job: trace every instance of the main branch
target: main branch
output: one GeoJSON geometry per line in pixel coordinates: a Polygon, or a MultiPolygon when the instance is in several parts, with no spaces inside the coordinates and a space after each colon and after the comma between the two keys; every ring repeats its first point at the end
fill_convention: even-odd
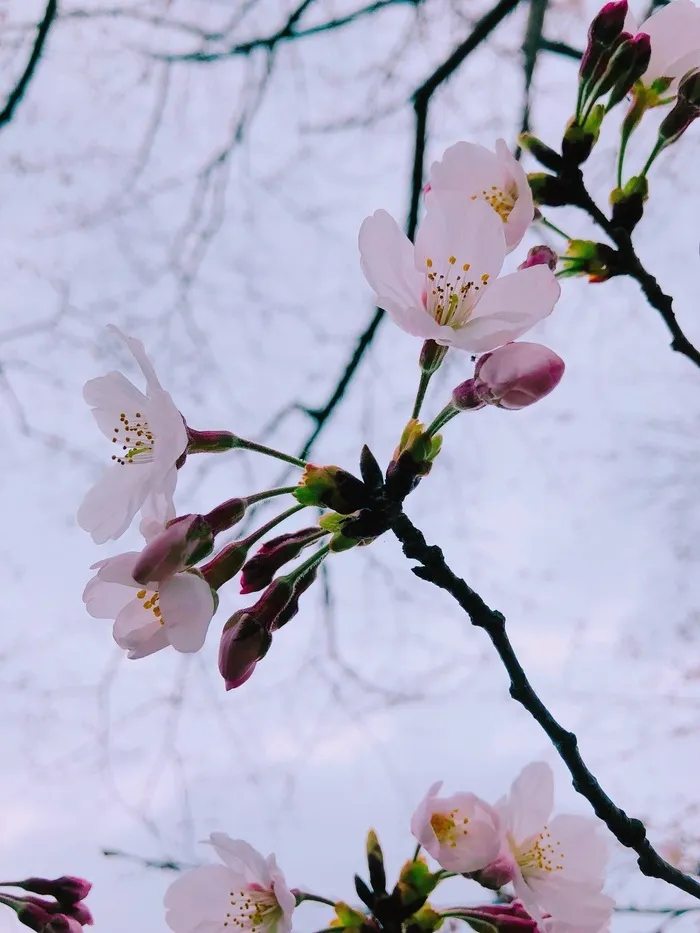
{"type": "Polygon", "coordinates": [[[5,105],[0,114],[0,128],[9,123],[13,117],[17,108],[24,96],[30,82],[35,74],[36,68],[44,50],[49,31],[56,17],[58,8],[58,0],[48,0],[43,19],[38,25],[36,38],[26,66],[17,83],[9,95],[5,105]]]}
{"type": "Polygon", "coordinates": [[[639,868],[644,875],[658,878],[700,900],[700,884],[664,860],[649,842],[644,825],[640,820],[630,817],[611,800],[585,763],[579,751],[577,737],[558,722],[536,693],[515,653],[506,631],[504,615],[490,608],[478,594],[449,568],[440,547],[428,545],[423,535],[402,511],[392,521],[392,530],[401,543],[405,557],[419,562],[420,566],[411,568],[418,577],[447,591],[467,614],[473,624],[487,633],[510,678],[510,696],[523,706],[544,730],[571,774],[574,789],[589,801],[598,817],[604,822],[619,842],[637,853],[639,868]]]}

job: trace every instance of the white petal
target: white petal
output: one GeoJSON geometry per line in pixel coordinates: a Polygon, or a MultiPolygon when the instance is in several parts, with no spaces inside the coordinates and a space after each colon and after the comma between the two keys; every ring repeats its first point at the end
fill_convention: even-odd
{"type": "Polygon", "coordinates": [[[554,794],[554,782],[552,768],[544,762],[535,762],[526,766],[513,783],[508,797],[506,823],[508,831],[518,843],[541,831],[547,823],[552,811],[554,794]]]}
{"type": "Polygon", "coordinates": [[[123,648],[130,649],[134,647],[141,641],[148,638],[158,628],[163,628],[150,610],[144,608],[142,601],[137,598],[133,598],[116,617],[113,632],[114,640],[123,648]]]}
{"type": "Polygon", "coordinates": [[[267,860],[252,846],[243,840],[234,839],[224,833],[216,832],[211,834],[209,842],[215,849],[221,861],[236,873],[244,876],[248,882],[260,885],[264,889],[271,889],[272,878],[267,860]]]}
{"type": "Polygon", "coordinates": [[[421,294],[424,283],[424,276],[417,272],[414,266],[414,247],[390,214],[384,210],[378,210],[361,224],[358,240],[362,270],[368,282],[378,297],[390,299],[399,308],[418,307],[421,303],[421,294]]]}
{"type": "MultiPolygon", "coordinates": [[[[141,586],[134,581],[132,574],[134,566],[141,552],[126,552],[107,559],[98,572],[99,580],[109,583],[119,584],[128,588],[141,589],[141,586]]],[[[131,599],[135,595],[131,592],[131,599]]]]}
{"type": "Polygon", "coordinates": [[[431,189],[425,201],[429,207],[432,199],[443,191],[457,192],[469,197],[480,194],[484,190],[490,190],[492,184],[504,189],[510,179],[497,154],[478,144],[461,141],[450,147],[445,151],[441,160],[432,164],[429,179],[431,189]]]}
{"type": "Polygon", "coordinates": [[[455,333],[455,346],[474,352],[485,352],[518,338],[551,313],[561,293],[560,286],[552,271],[543,264],[522,270],[491,281],[483,294],[466,325],[455,333]]]}
{"type": "Polygon", "coordinates": [[[517,193],[517,198],[505,224],[505,232],[507,251],[511,252],[521,241],[534,218],[534,203],[526,172],[507,147],[504,140],[500,139],[496,143],[496,154],[515,184],[517,193]]]}
{"type": "Polygon", "coordinates": [[[130,660],[143,658],[171,646],[164,626],[154,622],[148,628],[141,629],[136,633],[132,633],[133,641],[133,646],[128,648],[127,656],[130,660]]]}
{"type": "Polygon", "coordinates": [[[94,415],[98,418],[98,412],[117,415],[114,423],[106,424],[103,418],[97,422],[100,428],[107,437],[112,438],[114,427],[119,427],[119,414],[133,412],[147,406],[148,400],[123,374],[117,371],[112,371],[103,376],[92,379],[86,382],[83,391],[83,396],[86,402],[95,410],[94,415]]]}
{"type": "Polygon", "coordinates": [[[596,929],[600,929],[609,918],[611,911],[610,906],[615,902],[601,893],[599,888],[570,880],[557,873],[552,873],[546,877],[527,879],[527,884],[541,909],[557,919],[596,929]]]}
{"type": "Polygon", "coordinates": [[[88,492],[79,508],[77,517],[79,525],[91,534],[94,542],[100,545],[110,539],[117,539],[126,531],[145,498],[148,485],[150,464],[119,465],[115,464],[104,471],[96,483],[88,492]]]}
{"type": "Polygon", "coordinates": [[[277,864],[274,855],[270,855],[267,860],[271,881],[271,887],[283,913],[283,918],[279,927],[281,933],[290,933],[292,926],[292,915],[296,905],[296,899],[294,895],[288,887],[283,873],[277,864]]]}
{"type": "Polygon", "coordinates": [[[601,823],[596,819],[567,814],[561,814],[554,817],[548,825],[551,837],[564,854],[562,875],[575,881],[596,884],[602,888],[605,875],[605,867],[608,856],[608,844],[600,832],[601,823]]]}
{"type": "Polygon", "coordinates": [[[660,9],[642,24],[641,31],[648,34],[651,40],[651,57],[643,80],[648,83],[660,76],[681,77],[680,73],[672,70],[673,63],[682,57],[700,48],[700,10],[692,0],[673,0],[673,2],[660,9]]]}
{"type": "Polygon", "coordinates": [[[136,360],[147,382],[147,391],[150,396],[154,390],[162,390],[162,387],[157,377],[154,369],[146,354],[144,346],[141,340],[125,334],[118,328],[114,324],[106,325],[110,331],[117,335],[124,341],[136,360]]]}
{"type": "Polygon", "coordinates": [[[418,231],[415,249],[416,268],[425,274],[428,270],[427,260],[431,260],[433,271],[446,273],[450,266],[448,262],[449,257],[455,256],[454,268],[461,268],[464,263],[470,264],[469,277],[478,281],[482,273],[494,278],[500,270],[506,255],[504,225],[500,216],[482,200],[463,202],[446,194],[435,195],[418,231]]]}
{"type": "Polygon", "coordinates": [[[141,508],[141,519],[139,530],[147,542],[163,532],[166,523],[176,517],[176,511],[174,506],[173,497],[178,477],[178,470],[173,467],[164,477],[159,488],[150,490],[141,508]]]}
{"type": "Polygon", "coordinates": [[[225,866],[214,865],[196,868],[181,875],[167,890],[164,899],[164,905],[167,911],[165,919],[170,929],[178,933],[224,933],[226,916],[230,909],[230,896],[232,873],[225,866]],[[202,923],[218,923],[218,926],[202,927],[202,923]]]}
{"type": "Polygon", "coordinates": [[[196,652],[203,646],[215,607],[211,589],[204,579],[194,573],[180,573],[163,584],[159,592],[159,603],[170,643],[176,650],[187,653],[196,652]]]}
{"type": "Polygon", "coordinates": [[[154,450],[154,458],[159,470],[162,474],[172,468],[187,446],[187,435],[184,422],[169,393],[162,391],[156,391],[151,394],[148,416],[149,426],[156,440],[154,450]]]}
{"type": "Polygon", "coordinates": [[[96,574],[86,586],[82,596],[87,611],[93,618],[106,619],[115,619],[120,612],[133,598],[133,590],[118,584],[108,583],[101,580],[96,574]]]}
{"type": "Polygon", "coordinates": [[[540,925],[544,919],[544,912],[540,907],[538,900],[530,888],[525,882],[520,872],[516,869],[515,875],[513,879],[513,886],[516,896],[523,904],[526,910],[530,915],[540,925]]]}

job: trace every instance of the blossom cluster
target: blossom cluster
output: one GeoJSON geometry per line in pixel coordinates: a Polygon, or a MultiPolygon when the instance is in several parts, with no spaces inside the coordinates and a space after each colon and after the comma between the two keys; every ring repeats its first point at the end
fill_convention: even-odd
{"type": "Polygon", "coordinates": [[[471,793],[461,792],[448,797],[437,797],[441,784],[432,786],[411,819],[411,829],[420,846],[414,856],[403,868],[394,892],[387,892],[383,857],[375,832],[369,833],[367,851],[370,885],[356,877],[356,888],[364,906],[357,908],[296,889],[290,889],[273,856],[265,858],[247,843],[215,832],[209,840],[222,864],[205,865],[186,872],[171,885],[165,896],[166,920],[173,933],[223,933],[232,926],[242,933],[291,933],[294,909],[307,900],[333,905],[337,918],[331,923],[365,933],[375,933],[393,920],[432,933],[450,916],[472,924],[477,930],[508,933],[600,933],[608,927],[614,903],[602,890],[607,851],[598,820],[562,813],[550,819],[553,807],[553,775],[549,766],[539,761],[525,767],[506,796],[492,805],[471,793]],[[484,905],[440,908],[427,901],[442,880],[460,874],[496,894],[496,901],[484,905]],[[437,863],[440,869],[432,872],[420,854],[421,846],[437,863]]]}
{"type": "Polygon", "coordinates": [[[63,876],[54,880],[37,877],[33,877],[13,882],[0,882],[0,903],[14,911],[18,920],[30,929],[42,933],[82,933],[84,926],[94,924],[90,909],[83,903],[91,888],[90,882],[74,876],[63,876]],[[19,888],[29,894],[19,895],[6,891],[5,888],[19,888]]]}

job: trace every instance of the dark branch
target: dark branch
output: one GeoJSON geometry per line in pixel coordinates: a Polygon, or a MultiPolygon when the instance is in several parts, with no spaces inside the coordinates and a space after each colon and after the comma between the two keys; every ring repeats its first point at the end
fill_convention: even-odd
{"type": "MultiPolygon", "coordinates": [[[[530,128],[531,98],[531,90],[534,74],[542,44],[542,37],[549,0],[530,0],[529,12],[523,46],[524,98],[520,132],[528,132],[530,128]]],[[[516,158],[520,156],[520,146],[516,152],[516,158]]]]}
{"type": "Polygon", "coordinates": [[[21,102],[34,75],[39,61],[44,50],[48,34],[57,14],[58,6],[58,0],[48,0],[43,19],[38,25],[36,38],[26,66],[16,85],[8,97],[4,108],[0,113],[0,129],[10,122],[14,115],[17,107],[21,102]]]}
{"type": "MultiPolygon", "coordinates": [[[[478,21],[470,34],[435,70],[415,91],[411,98],[415,113],[414,153],[406,231],[411,240],[415,235],[425,171],[425,155],[429,106],[434,93],[459,67],[467,57],[485,40],[507,15],[515,9],[520,0],[501,0],[478,21]]],[[[307,409],[315,424],[297,455],[306,460],[311,449],[345,393],[374,338],[384,315],[383,309],[376,309],[369,323],[357,338],[353,351],[325,405],[317,409],[307,409]]]]}
{"type": "Polygon", "coordinates": [[[657,310],[665,323],[672,337],[671,348],[690,359],[696,366],[700,367],[700,352],[687,337],[679,324],[673,309],[673,299],[662,290],[654,276],[645,269],[635,251],[630,234],[625,230],[614,225],[599,208],[593,200],[585,187],[580,171],[566,182],[571,184],[571,203],[585,211],[591,218],[608,236],[617,248],[617,272],[631,277],[639,284],[644,295],[651,306],[657,310]]]}
{"type": "Polygon", "coordinates": [[[583,53],[579,50],[561,41],[552,41],[543,38],[540,42],[540,49],[565,56],[578,61],[583,57],[583,53]]]}
{"type": "Polygon", "coordinates": [[[560,725],[533,689],[507,635],[504,616],[487,605],[480,596],[449,568],[439,547],[428,545],[423,535],[402,511],[392,522],[392,530],[401,543],[405,557],[419,562],[420,566],[411,568],[418,577],[447,591],[470,618],[472,624],[486,631],[510,678],[510,695],[526,709],[546,733],[571,774],[574,789],[589,801],[598,817],[604,822],[619,842],[637,853],[639,868],[644,875],[661,879],[700,900],[700,884],[664,860],[655,850],[647,838],[644,823],[628,816],[604,791],[581,757],[576,736],[560,725]]]}

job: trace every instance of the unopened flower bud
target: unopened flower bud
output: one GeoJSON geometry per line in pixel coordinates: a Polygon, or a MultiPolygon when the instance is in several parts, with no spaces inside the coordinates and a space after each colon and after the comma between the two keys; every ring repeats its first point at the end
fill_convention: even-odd
{"type": "Polygon", "coordinates": [[[302,594],[310,587],[317,577],[318,570],[317,566],[314,566],[295,581],[292,596],[275,620],[272,627],[275,632],[289,622],[299,612],[299,601],[302,594]]]}
{"type": "Polygon", "coordinates": [[[611,59],[605,75],[598,88],[600,94],[611,92],[607,105],[608,111],[623,99],[630,91],[635,83],[642,77],[648,66],[651,54],[651,39],[646,33],[641,33],[627,39],[620,44],[611,59]]]}
{"type": "Polygon", "coordinates": [[[298,502],[304,505],[322,505],[342,514],[349,514],[370,504],[368,490],[362,481],[348,472],[337,466],[318,466],[308,463],[294,493],[298,502]]]}
{"type": "Polygon", "coordinates": [[[538,929],[537,921],[528,914],[523,905],[518,899],[506,904],[490,904],[482,906],[465,908],[464,913],[475,920],[485,922],[493,926],[501,933],[537,933],[538,929]]]}
{"type": "Polygon", "coordinates": [[[132,573],[134,580],[143,586],[153,582],[161,583],[203,559],[212,551],[214,543],[214,534],[211,527],[203,516],[191,514],[179,517],[168,524],[163,531],[150,541],[142,551],[134,566],[132,573]]]}
{"type": "Polygon", "coordinates": [[[588,42],[582,58],[579,73],[579,78],[583,83],[595,77],[599,69],[601,59],[610,54],[614,48],[615,42],[623,31],[625,19],[628,11],[627,0],[620,0],[620,2],[612,2],[605,4],[591,22],[588,32],[588,42]]]}
{"type": "Polygon", "coordinates": [[[593,107],[582,126],[575,118],[571,120],[567,125],[562,142],[562,150],[563,156],[567,163],[579,166],[587,160],[599,138],[600,130],[606,110],[604,104],[598,104],[593,107]]]}
{"type": "Polygon", "coordinates": [[[448,347],[437,344],[434,340],[429,339],[424,342],[419,358],[419,363],[421,371],[428,374],[435,373],[442,363],[447,352],[448,347]]]}
{"type": "Polygon", "coordinates": [[[18,887],[31,893],[53,897],[62,905],[71,905],[84,899],[91,890],[92,885],[89,881],[73,876],[62,876],[54,880],[44,878],[32,877],[20,881],[6,882],[0,882],[0,886],[18,887]]]}
{"type": "Polygon", "coordinates": [[[431,872],[423,857],[405,863],[401,870],[394,894],[405,909],[405,913],[409,916],[424,905],[428,897],[440,881],[440,874],[431,872]]]}
{"type": "Polygon", "coordinates": [[[473,391],[483,402],[511,410],[518,410],[534,403],[545,397],[559,384],[566,364],[551,349],[538,344],[523,342],[512,342],[482,356],[478,361],[475,370],[473,391]]]}
{"type": "Polygon", "coordinates": [[[370,882],[374,893],[377,894],[386,894],[386,877],[384,863],[383,853],[376,834],[375,830],[370,830],[368,834],[366,845],[366,850],[370,882]]]}
{"type": "Polygon", "coordinates": [[[622,228],[631,233],[634,228],[643,216],[644,206],[648,196],[648,182],[645,175],[631,177],[623,189],[617,188],[611,192],[610,199],[612,206],[612,213],[611,217],[613,225],[622,228]]]}
{"type": "Polygon", "coordinates": [[[324,531],[314,526],[289,533],[280,535],[264,543],[255,555],[248,560],[243,568],[241,579],[241,593],[244,594],[261,590],[271,583],[275,574],[284,564],[298,556],[302,550],[323,535],[324,531]]]}
{"type": "Polygon", "coordinates": [[[590,282],[603,282],[618,274],[618,256],[616,250],[606,244],[585,240],[574,239],[569,241],[568,248],[560,260],[563,267],[559,274],[563,276],[588,275],[590,282]]]}
{"type": "Polygon", "coordinates": [[[520,134],[518,141],[521,147],[532,154],[535,159],[546,168],[553,172],[558,172],[563,166],[563,160],[561,155],[556,152],[531,133],[526,132],[520,134]]]}
{"type": "Polygon", "coordinates": [[[538,265],[547,265],[553,271],[556,269],[558,258],[557,254],[549,247],[545,245],[539,245],[531,248],[528,252],[526,260],[517,267],[521,270],[538,265]]]}
{"type": "Polygon", "coordinates": [[[225,501],[216,507],[210,512],[204,516],[214,535],[216,535],[236,525],[245,516],[249,502],[246,498],[235,497],[225,501]]]}
{"type": "Polygon", "coordinates": [[[662,148],[677,141],[694,121],[700,116],[700,69],[693,69],[684,76],[680,83],[675,105],[663,120],[659,128],[659,143],[662,148]]]}
{"type": "Polygon", "coordinates": [[[266,654],[272,644],[272,636],[267,627],[261,624],[255,613],[255,606],[250,610],[239,610],[228,620],[223,629],[219,649],[219,670],[225,681],[225,686],[227,691],[242,685],[252,674],[256,665],[266,654]]]}
{"type": "Polygon", "coordinates": [[[468,411],[481,409],[487,404],[481,396],[480,391],[481,387],[475,378],[470,378],[456,387],[453,391],[452,396],[452,405],[460,411],[468,411]]]}

